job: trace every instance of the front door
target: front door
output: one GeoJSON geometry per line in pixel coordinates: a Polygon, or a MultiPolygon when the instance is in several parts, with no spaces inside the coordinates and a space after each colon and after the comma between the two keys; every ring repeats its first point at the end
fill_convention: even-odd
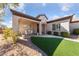
{"type": "Polygon", "coordinates": [[[39,34],[39,24],[37,24],[37,31],[39,34]]]}

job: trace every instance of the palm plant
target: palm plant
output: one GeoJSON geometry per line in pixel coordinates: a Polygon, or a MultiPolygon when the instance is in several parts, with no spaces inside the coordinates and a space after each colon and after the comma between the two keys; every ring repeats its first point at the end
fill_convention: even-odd
{"type": "MultiPolygon", "coordinates": [[[[6,3],[0,3],[0,12],[1,10],[0,15],[0,19],[1,17],[0,21],[0,25],[2,25],[1,22],[5,21],[1,18],[5,15],[4,8],[7,7],[10,9],[13,9],[18,8],[16,7],[20,5],[17,3],[8,3],[10,4],[6,3]]],[[[6,29],[3,31],[4,37],[7,41],[7,37],[11,36],[9,35],[12,34],[14,35],[11,35],[13,39],[13,42],[16,43],[16,38],[17,40],[16,36],[17,37],[15,33],[13,33],[15,32],[11,33],[12,31],[10,29],[6,29]]]]}
{"type": "Polygon", "coordinates": [[[9,9],[14,9],[18,7],[19,5],[19,3],[0,3],[0,16],[3,16],[5,14],[4,9],[4,8],[8,6],[9,9]]]}
{"type": "Polygon", "coordinates": [[[9,9],[13,9],[17,8],[18,5],[19,7],[19,3],[8,3],[10,4],[6,3],[0,3],[0,26],[4,24],[1,23],[5,21],[1,18],[5,15],[4,8],[8,6],[9,9]]]}
{"type": "Polygon", "coordinates": [[[20,3],[0,3],[0,10],[4,8],[5,6],[6,5],[11,8],[15,8],[20,5],[18,4],[20,3]]]}

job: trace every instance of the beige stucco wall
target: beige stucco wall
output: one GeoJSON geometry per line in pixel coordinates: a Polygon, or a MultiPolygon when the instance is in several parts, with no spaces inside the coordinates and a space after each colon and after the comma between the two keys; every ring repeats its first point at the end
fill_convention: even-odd
{"type": "Polygon", "coordinates": [[[41,19],[41,27],[40,28],[42,29],[40,29],[42,33],[46,34],[47,28],[47,18],[45,16],[41,16],[37,19],[41,19]],[[43,25],[44,25],[44,26],[43,27],[43,25]]]}
{"type": "Polygon", "coordinates": [[[45,16],[41,16],[37,19],[41,19],[41,23],[43,24],[47,23],[47,20],[45,16]]]}
{"type": "Polygon", "coordinates": [[[18,32],[18,21],[19,17],[14,15],[12,15],[12,25],[13,31],[18,32]]]}
{"type": "Polygon", "coordinates": [[[29,29],[33,29],[31,30],[36,33],[37,31],[37,23],[30,21],[29,22],[30,18],[29,20],[24,19],[20,19],[19,26],[19,31],[20,33],[24,33],[26,29],[25,30],[25,26],[29,26],[31,28],[29,29]]]}
{"type": "Polygon", "coordinates": [[[58,21],[50,23],[47,24],[47,31],[52,31],[53,32],[55,31],[59,32],[59,30],[55,30],[53,31],[52,28],[52,24],[60,24],[61,28],[60,27],[60,32],[63,32],[61,31],[65,32],[69,32],[70,34],[69,23],[70,20],[64,20],[62,21],[58,21]]]}
{"type": "Polygon", "coordinates": [[[15,32],[17,32],[24,33],[25,29],[24,26],[26,25],[30,26],[33,30],[35,32],[37,32],[37,23],[39,22],[30,21],[31,19],[21,17],[14,15],[13,14],[12,21],[12,27],[15,32]]]}
{"type": "Polygon", "coordinates": [[[70,31],[69,22],[64,22],[62,23],[61,24],[61,29],[59,29],[63,32],[69,32],[70,34],[70,31]]]}
{"type": "Polygon", "coordinates": [[[70,28],[71,34],[73,31],[73,30],[78,28],[79,30],[79,22],[75,22],[77,23],[70,23],[70,28]]]}

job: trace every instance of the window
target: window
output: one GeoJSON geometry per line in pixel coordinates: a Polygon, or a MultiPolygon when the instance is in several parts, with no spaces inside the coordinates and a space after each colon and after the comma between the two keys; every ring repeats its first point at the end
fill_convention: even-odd
{"type": "Polygon", "coordinates": [[[58,30],[60,30],[60,24],[58,24],[58,30]]]}
{"type": "Polygon", "coordinates": [[[52,30],[60,30],[60,24],[52,24],[52,30]]]}
{"type": "Polygon", "coordinates": [[[52,24],[52,30],[55,30],[56,29],[55,26],[56,28],[55,24],[52,24]]]}

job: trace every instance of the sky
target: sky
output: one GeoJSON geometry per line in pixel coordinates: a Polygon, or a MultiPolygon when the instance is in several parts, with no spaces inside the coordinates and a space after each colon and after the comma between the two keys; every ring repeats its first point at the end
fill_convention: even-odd
{"type": "MultiPolygon", "coordinates": [[[[48,18],[48,20],[52,20],[58,18],[68,15],[76,14],[74,15],[76,16],[74,17],[79,18],[79,4],[77,3],[28,3],[24,4],[22,3],[18,5],[20,6],[16,8],[16,10],[25,14],[27,14],[35,17],[40,14],[45,14],[48,18]]],[[[2,18],[5,20],[4,23],[6,25],[9,27],[13,26],[12,25],[12,14],[8,7],[7,7],[3,10],[5,10],[5,16],[2,18]]]]}

